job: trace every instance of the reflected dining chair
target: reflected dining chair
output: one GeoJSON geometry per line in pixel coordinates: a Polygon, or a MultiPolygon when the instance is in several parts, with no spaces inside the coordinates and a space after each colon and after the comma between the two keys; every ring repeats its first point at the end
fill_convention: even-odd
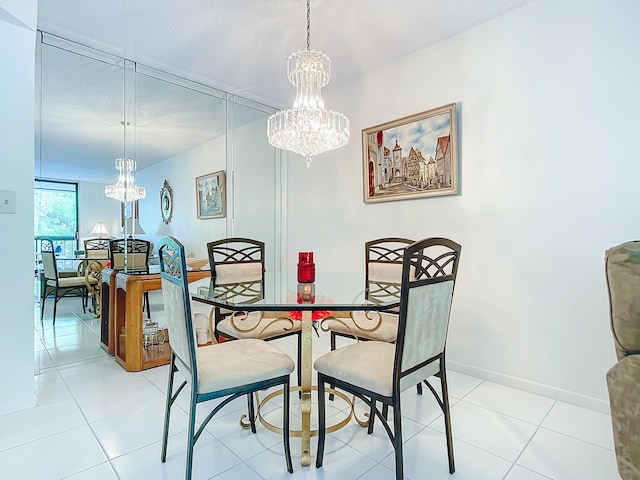
{"type": "Polygon", "coordinates": [[[101,238],[90,238],[83,241],[84,247],[84,255],[85,261],[81,262],[82,268],[82,272],[90,283],[90,278],[96,278],[96,285],[88,284],[85,301],[85,305],[87,305],[90,297],[92,300],[92,305],[89,309],[99,316],[100,300],[100,286],[98,285],[100,278],[100,273],[106,262],[110,258],[109,239],[101,238]]]}
{"type": "Polygon", "coordinates": [[[43,321],[46,297],[53,292],[54,299],[53,316],[53,325],[55,325],[57,309],[57,305],[60,299],[67,294],[74,293],[80,294],[83,310],[86,313],[86,305],[87,281],[84,274],[79,274],[68,277],[60,277],[57,266],[53,241],[49,238],[42,238],[40,245],[41,256],[43,268],[43,275],[42,280],[44,284],[41,288],[41,324],[43,321]]]}
{"type": "MultiPolygon", "coordinates": [[[[401,393],[414,385],[424,381],[435,397],[443,413],[450,473],[454,473],[455,469],[445,362],[446,339],[457,272],[437,275],[433,273],[433,258],[429,251],[434,244],[441,243],[441,239],[424,239],[405,248],[403,258],[397,334],[395,344],[376,340],[351,344],[328,353],[318,358],[314,364],[318,379],[319,432],[316,462],[316,468],[322,467],[326,433],[326,414],[325,383],[347,391],[364,401],[371,409],[368,434],[373,432],[375,416],[381,421],[394,447],[396,479],[401,480],[403,476],[403,458],[401,393]],[[440,378],[441,396],[426,379],[434,375],[440,378]],[[384,409],[393,407],[393,427],[388,424],[384,409]],[[376,405],[378,401],[384,406],[382,412],[376,405]]],[[[456,258],[462,248],[455,243],[456,258]]]]}
{"type": "MultiPolygon", "coordinates": [[[[398,296],[400,287],[402,268],[402,261],[405,248],[415,240],[397,237],[386,237],[365,242],[365,299],[374,302],[383,302],[398,296]]],[[[352,314],[351,318],[342,318],[338,320],[330,320],[324,324],[330,332],[331,350],[336,350],[336,341],[338,336],[354,339],[374,340],[394,342],[397,329],[397,313],[385,312],[375,316],[375,320],[380,319],[380,325],[375,330],[368,326],[372,323],[366,312],[359,311],[352,314]]]]}
{"type": "MultiPolygon", "coordinates": [[[[216,285],[235,290],[237,295],[244,294],[246,304],[248,295],[253,295],[257,301],[264,297],[265,249],[264,242],[253,239],[237,237],[231,237],[207,243],[207,248],[212,279],[216,285]]],[[[297,335],[297,365],[301,364],[301,321],[291,321],[288,317],[278,318],[265,318],[262,311],[244,312],[237,317],[232,311],[215,308],[213,332],[217,340],[222,336],[228,339],[255,338],[268,341],[292,335],[297,335]]],[[[301,385],[301,374],[297,368],[297,375],[298,385],[301,385]]]]}
{"type": "Polygon", "coordinates": [[[84,257],[88,259],[108,260],[110,257],[110,248],[109,244],[110,240],[102,238],[91,238],[84,240],[84,257]]]}
{"type": "MultiPolygon", "coordinates": [[[[144,274],[149,273],[149,259],[151,248],[151,243],[146,240],[130,238],[126,239],[117,239],[109,240],[109,257],[112,269],[118,271],[125,270],[126,266],[126,273],[135,274],[144,274]]],[[[144,292],[144,302],[146,305],[147,317],[151,319],[149,297],[149,292],[144,292]]]]}
{"type": "Polygon", "coordinates": [[[190,393],[185,480],[191,479],[194,445],[213,416],[234,399],[247,395],[249,421],[252,432],[256,432],[255,420],[256,416],[253,396],[254,392],[276,386],[283,386],[283,419],[282,434],[287,471],[293,472],[289,441],[290,375],[295,367],[292,359],[276,347],[258,339],[245,339],[198,347],[195,340],[184,250],[183,244],[171,237],[165,237],[159,243],[159,256],[164,307],[169,334],[171,351],[162,444],[161,461],[166,461],[171,409],[183,388],[189,383],[190,393]],[[200,424],[199,429],[195,430],[197,404],[218,398],[222,399],[200,424]],[[174,391],[174,374],[179,371],[185,379],[174,391]]]}

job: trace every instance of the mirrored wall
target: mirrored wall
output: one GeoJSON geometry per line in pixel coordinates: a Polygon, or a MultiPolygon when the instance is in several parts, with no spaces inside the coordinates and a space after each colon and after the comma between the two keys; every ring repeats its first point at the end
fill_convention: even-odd
{"type": "Polygon", "coordinates": [[[118,174],[114,164],[117,158],[133,158],[136,163],[136,183],[147,188],[147,197],[139,202],[138,208],[119,209],[118,203],[104,198],[101,205],[86,205],[81,202],[79,240],[88,235],[90,227],[105,214],[101,211],[108,208],[110,217],[106,223],[110,237],[132,232],[123,232],[121,216],[138,215],[147,235],[153,236],[180,230],[180,223],[191,223],[195,232],[211,231],[213,236],[254,234],[267,242],[275,240],[280,202],[279,194],[282,175],[278,153],[267,143],[266,122],[273,108],[179,77],[41,32],[39,49],[40,65],[39,80],[40,106],[35,169],[37,178],[84,182],[102,185],[116,182],[118,174]],[[195,176],[213,173],[217,169],[226,171],[227,195],[225,220],[192,222],[197,217],[194,202],[175,204],[176,213],[172,221],[176,228],[163,229],[151,218],[160,219],[158,193],[163,184],[153,183],[157,174],[164,175],[170,184],[183,182],[185,176],[192,174],[190,190],[195,189],[195,176]]]}
{"type": "Polygon", "coordinates": [[[266,134],[267,118],[275,109],[211,87],[41,32],[38,52],[38,118],[35,163],[36,178],[78,182],[78,250],[83,250],[83,240],[97,236],[90,231],[98,221],[104,223],[108,238],[141,238],[156,245],[160,238],[171,234],[183,243],[189,253],[206,258],[206,242],[230,236],[252,237],[264,241],[267,247],[266,269],[273,270],[281,268],[284,176],[280,155],[268,142],[266,134]],[[217,172],[225,172],[225,215],[215,218],[199,218],[197,206],[196,179],[217,172]],[[133,158],[136,163],[135,182],[146,189],[146,197],[125,207],[119,202],[104,196],[104,185],[116,183],[118,176],[114,161],[119,158],[133,158]],[[162,216],[160,192],[165,182],[171,187],[173,199],[172,214],[169,222],[162,216]]]}

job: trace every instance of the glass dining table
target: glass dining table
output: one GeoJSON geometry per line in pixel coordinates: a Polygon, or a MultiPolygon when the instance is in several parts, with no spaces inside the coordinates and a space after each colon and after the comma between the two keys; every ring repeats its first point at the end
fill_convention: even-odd
{"type": "MultiPolygon", "coordinates": [[[[291,436],[301,436],[301,465],[306,466],[310,465],[310,438],[318,433],[311,430],[312,380],[312,344],[314,327],[317,332],[320,320],[327,318],[334,319],[349,318],[354,311],[378,312],[397,310],[399,303],[397,284],[388,289],[388,296],[377,294],[375,301],[369,301],[365,286],[364,274],[353,272],[317,272],[313,283],[298,283],[296,271],[289,272],[266,272],[264,282],[259,281],[216,284],[212,279],[202,280],[190,284],[190,291],[193,300],[234,312],[247,312],[258,311],[263,312],[262,317],[266,322],[277,318],[285,318],[301,322],[302,337],[299,368],[301,373],[300,398],[302,423],[300,431],[292,431],[291,436]]],[[[366,316],[371,318],[371,328],[375,329],[380,317],[372,313],[366,316]]],[[[349,399],[339,392],[332,392],[349,402],[349,399]]],[[[345,423],[333,427],[340,429],[345,423]]]]}

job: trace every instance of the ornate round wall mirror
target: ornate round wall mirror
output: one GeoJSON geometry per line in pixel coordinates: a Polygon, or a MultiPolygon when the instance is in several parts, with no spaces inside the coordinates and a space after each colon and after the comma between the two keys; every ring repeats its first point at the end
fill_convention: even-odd
{"type": "Polygon", "coordinates": [[[172,190],[167,181],[165,180],[160,192],[160,204],[162,219],[165,224],[167,224],[171,221],[173,208],[173,197],[172,190]]]}

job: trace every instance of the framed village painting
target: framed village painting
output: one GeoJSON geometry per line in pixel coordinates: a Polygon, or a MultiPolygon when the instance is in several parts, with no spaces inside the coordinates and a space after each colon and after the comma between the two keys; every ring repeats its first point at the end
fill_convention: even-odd
{"type": "Polygon", "coordinates": [[[457,165],[458,167],[456,113],[455,104],[450,104],[435,109],[405,117],[394,121],[368,128],[362,131],[363,151],[364,202],[367,203],[456,194],[458,190],[457,165]]]}
{"type": "Polygon", "coordinates": [[[220,218],[226,216],[226,196],[225,175],[225,171],[219,171],[214,173],[201,176],[196,178],[197,212],[197,218],[201,219],[216,218],[220,218]]]}

